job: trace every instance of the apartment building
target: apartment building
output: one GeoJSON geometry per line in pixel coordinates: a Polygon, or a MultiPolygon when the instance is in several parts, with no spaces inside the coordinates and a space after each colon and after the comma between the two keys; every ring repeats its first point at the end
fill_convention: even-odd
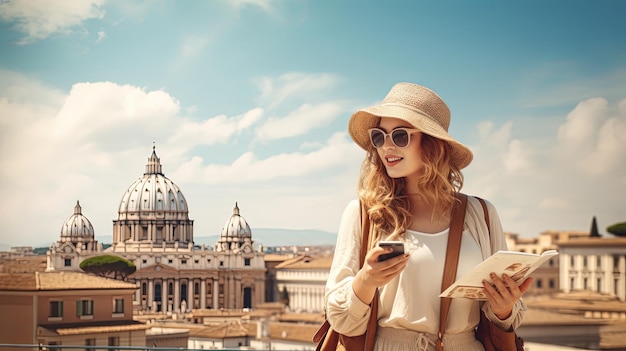
{"type": "Polygon", "coordinates": [[[95,276],[77,272],[34,272],[30,273],[0,273],[0,338],[0,342],[5,344],[113,346],[123,345],[136,346],[144,346],[146,342],[146,333],[147,325],[133,320],[133,295],[137,288],[135,284],[95,276]]]}

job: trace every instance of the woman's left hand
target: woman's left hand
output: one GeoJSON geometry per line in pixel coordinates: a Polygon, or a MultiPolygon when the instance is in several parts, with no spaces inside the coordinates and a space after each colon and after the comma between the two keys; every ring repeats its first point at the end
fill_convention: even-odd
{"type": "Polygon", "coordinates": [[[491,278],[494,284],[490,284],[487,280],[483,280],[483,285],[487,299],[495,315],[501,320],[507,319],[511,314],[515,304],[527,290],[531,287],[534,280],[531,276],[525,279],[519,286],[512,278],[505,274],[499,277],[494,273],[491,273],[491,278]]]}

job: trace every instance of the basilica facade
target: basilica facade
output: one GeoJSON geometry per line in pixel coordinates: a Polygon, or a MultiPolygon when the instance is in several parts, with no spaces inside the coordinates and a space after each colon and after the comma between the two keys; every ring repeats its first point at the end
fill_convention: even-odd
{"type": "Polygon", "coordinates": [[[104,250],[95,239],[94,229],[77,201],[74,212],[62,226],[60,240],[52,244],[47,253],[47,271],[80,271],[80,262],[87,258],[105,254],[117,255],[133,262],[138,270],[128,278],[139,286],[134,296],[134,304],[137,309],[156,312],[175,312],[196,309],[230,309],[253,308],[264,301],[265,287],[265,263],[262,248],[254,248],[251,227],[241,215],[237,202],[231,216],[222,227],[219,239],[212,247],[194,244],[193,220],[189,218],[187,202],[180,188],[163,174],[160,160],[154,148],[143,173],[123,194],[119,206],[117,219],[113,221],[112,245],[104,250]]]}

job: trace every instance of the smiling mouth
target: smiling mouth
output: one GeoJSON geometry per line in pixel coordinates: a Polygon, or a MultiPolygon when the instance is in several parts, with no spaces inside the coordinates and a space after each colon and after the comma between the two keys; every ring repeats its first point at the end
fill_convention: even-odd
{"type": "Polygon", "coordinates": [[[392,166],[400,162],[400,161],[404,159],[401,157],[393,156],[390,156],[386,157],[387,164],[390,166],[392,166]]]}

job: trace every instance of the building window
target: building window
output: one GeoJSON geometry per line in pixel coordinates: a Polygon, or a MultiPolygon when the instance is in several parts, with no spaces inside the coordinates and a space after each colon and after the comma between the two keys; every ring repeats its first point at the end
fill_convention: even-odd
{"type": "Polygon", "coordinates": [[[145,283],[142,283],[142,295],[147,295],[147,283],[143,282],[145,283]]]}
{"type": "Polygon", "coordinates": [[[599,270],[600,270],[601,266],[602,266],[601,263],[601,256],[597,255],[599,256],[596,256],[596,269],[599,270]]]}
{"type": "Polygon", "coordinates": [[[542,279],[537,279],[536,283],[536,287],[540,289],[541,287],[542,289],[542,279]]]}
{"type": "Polygon", "coordinates": [[[65,258],[64,261],[64,266],[67,267],[71,267],[72,264],[71,263],[72,259],[71,261],[71,258],[65,258]]]}
{"type": "Polygon", "coordinates": [[[245,258],[244,261],[244,265],[246,266],[250,266],[250,260],[249,258],[245,258]]]}
{"type": "Polygon", "coordinates": [[[108,346],[119,346],[119,337],[109,337],[108,340],[108,346]]]}
{"type": "Polygon", "coordinates": [[[113,313],[118,314],[123,314],[124,312],[124,299],[122,298],[115,298],[113,301],[113,313]]]}
{"type": "Polygon", "coordinates": [[[168,283],[168,295],[172,295],[173,293],[173,283],[169,282],[171,283],[168,283]]]}
{"type": "Polygon", "coordinates": [[[219,265],[221,266],[224,266],[224,262],[222,261],[221,260],[219,265]]]}
{"type": "Polygon", "coordinates": [[[570,267],[573,268],[574,268],[575,265],[575,261],[574,256],[570,256],[570,267]]]}
{"type": "Polygon", "coordinates": [[[142,259],[142,263],[145,264],[147,264],[147,259],[142,259]]]}
{"type": "Polygon", "coordinates": [[[596,283],[597,284],[596,288],[596,292],[600,292],[602,291],[601,286],[602,288],[602,280],[601,278],[597,278],[596,283]]]}
{"type": "Polygon", "coordinates": [[[549,279],[549,287],[550,289],[554,289],[555,287],[555,283],[554,279],[549,279]]]}
{"type": "Polygon", "coordinates": [[[195,282],[194,285],[194,294],[197,295],[201,292],[199,291],[200,289],[199,283],[195,282]]]}
{"type": "Polygon", "coordinates": [[[77,316],[81,317],[84,316],[93,316],[94,306],[94,301],[92,300],[78,300],[76,308],[77,316]]]}
{"type": "Polygon", "coordinates": [[[168,264],[172,264],[173,262],[173,260],[172,259],[168,259],[168,264]]]}
{"type": "Polygon", "coordinates": [[[63,317],[63,302],[61,301],[50,301],[50,306],[49,317],[55,318],[59,318],[63,317]]]}
{"type": "Polygon", "coordinates": [[[197,260],[194,260],[194,263],[197,264],[199,263],[199,260],[195,259],[197,260]]]}
{"type": "Polygon", "coordinates": [[[224,294],[224,284],[219,284],[219,294],[224,294]]]}
{"type": "Polygon", "coordinates": [[[587,256],[583,256],[583,268],[587,268],[587,256]]]}
{"type": "MultiPolygon", "coordinates": [[[[95,338],[88,338],[90,339],[85,339],[85,346],[94,346],[96,345],[95,340],[95,338]]],[[[85,348],[86,351],[90,351],[93,349],[89,348],[85,348]]]]}
{"type": "Polygon", "coordinates": [[[186,265],[187,261],[186,259],[182,259],[181,262],[181,264],[186,265]]]}

